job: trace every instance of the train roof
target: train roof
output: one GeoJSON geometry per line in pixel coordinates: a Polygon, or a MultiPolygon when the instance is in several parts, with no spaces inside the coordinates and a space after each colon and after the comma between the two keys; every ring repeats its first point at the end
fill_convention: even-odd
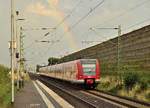
{"type": "Polygon", "coordinates": [[[98,59],[80,59],[81,63],[96,63],[96,60],[98,59]]]}
{"type": "Polygon", "coordinates": [[[81,63],[96,63],[96,60],[98,59],[79,59],[71,61],[61,63],[59,64],[51,65],[44,67],[41,68],[45,68],[50,66],[61,65],[62,64],[74,62],[81,61],[81,63]]]}
{"type": "Polygon", "coordinates": [[[79,60],[83,61],[87,61],[85,60],[90,61],[94,61],[98,59],[79,59],[79,60]]]}

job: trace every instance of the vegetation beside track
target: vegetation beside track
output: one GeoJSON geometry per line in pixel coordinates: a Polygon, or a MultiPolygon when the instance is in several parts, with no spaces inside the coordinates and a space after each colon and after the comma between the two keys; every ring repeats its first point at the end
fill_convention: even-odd
{"type": "Polygon", "coordinates": [[[11,100],[11,81],[9,75],[9,69],[6,67],[2,65],[0,65],[0,107],[3,108],[8,108],[10,106],[11,100]]]}
{"type": "MultiPolygon", "coordinates": [[[[101,81],[97,88],[99,90],[105,91],[108,92],[115,94],[132,98],[148,102],[150,102],[150,73],[145,68],[145,70],[138,68],[122,68],[119,73],[118,73],[114,67],[112,67],[111,72],[105,72],[105,68],[103,66],[102,69],[101,81]],[[119,84],[118,81],[118,77],[119,79],[119,84]]],[[[128,66],[123,66],[126,67],[128,66]]]]}

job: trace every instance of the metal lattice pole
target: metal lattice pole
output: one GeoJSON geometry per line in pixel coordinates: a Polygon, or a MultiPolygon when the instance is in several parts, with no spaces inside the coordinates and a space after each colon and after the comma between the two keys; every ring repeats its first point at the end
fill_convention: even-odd
{"type": "MultiPolygon", "coordinates": [[[[17,90],[19,90],[19,78],[20,80],[19,69],[20,65],[19,60],[19,43],[18,39],[19,41],[18,30],[18,26],[17,19],[15,20],[16,22],[16,39],[17,49],[16,53],[17,63],[17,90]]],[[[19,14],[19,12],[17,10],[16,13],[17,17],[19,14]]]]}
{"type": "MultiPolygon", "coordinates": [[[[24,37],[22,31],[22,27],[20,27],[20,70],[21,78],[25,77],[24,76],[24,43],[23,39],[24,37]]],[[[23,79],[22,78],[22,80],[23,80],[23,79]]]]}

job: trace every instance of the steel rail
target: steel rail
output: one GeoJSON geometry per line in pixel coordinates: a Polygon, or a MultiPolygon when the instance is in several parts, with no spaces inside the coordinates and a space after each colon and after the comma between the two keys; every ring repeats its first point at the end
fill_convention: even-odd
{"type": "MultiPolygon", "coordinates": [[[[92,96],[100,99],[104,99],[109,101],[108,103],[110,102],[115,104],[118,105],[126,107],[139,108],[149,108],[150,106],[150,104],[143,101],[141,101],[133,99],[126,97],[120,96],[106,92],[102,91],[94,90],[81,90],[83,89],[79,90],[81,93],[92,96]]],[[[57,86],[56,89],[57,88],[62,91],[70,95],[73,97],[77,98],[76,99],[83,101],[83,102],[89,104],[89,105],[92,103],[90,103],[87,101],[75,95],[75,97],[74,95],[74,94],[69,92],[69,94],[68,91],[62,88],[57,86]]],[[[40,79],[46,83],[47,83],[53,86],[56,86],[54,83],[50,83],[50,81],[47,81],[47,80],[40,77],[40,79]]],[[[69,85],[72,87],[69,87],[76,90],[82,87],[77,86],[69,85]]],[[[92,104],[92,106],[95,108],[96,108],[98,107],[92,104]]],[[[63,82],[58,81],[61,83],[63,82]]]]}
{"type": "Polygon", "coordinates": [[[40,77],[39,80],[52,86],[56,88],[57,89],[58,89],[63,92],[74,98],[75,98],[80,101],[81,101],[87,105],[91,108],[98,108],[96,105],[89,102],[85,100],[70,92],[65,89],[62,88],[53,83],[51,83],[47,80],[40,77]]]}
{"type": "Polygon", "coordinates": [[[142,108],[140,107],[145,108],[150,108],[150,103],[144,102],[145,101],[141,101],[134,99],[130,98],[117,95],[102,91],[94,90],[90,90],[86,91],[83,92],[89,93],[100,97],[101,97],[115,102],[126,106],[128,107],[137,108],[142,108]]]}

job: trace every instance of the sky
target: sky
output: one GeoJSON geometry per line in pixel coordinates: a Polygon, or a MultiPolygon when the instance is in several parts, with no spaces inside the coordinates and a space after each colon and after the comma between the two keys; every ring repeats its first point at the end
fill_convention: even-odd
{"type": "MultiPolygon", "coordinates": [[[[106,27],[110,28],[117,27],[121,24],[122,34],[132,31],[150,24],[150,0],[15,0],[15,10],[19,11],[19,16],[16,16],[15,19],[22,18],[26,19],[23,21],[17,21],[17,28],[23,27],[24,31],[22,31],[24,36],[24,54],[27,61],[26,64],[30,66],[33,66],[37,64],[47,64],[47,59],[52,56],[57,57],[61,57],[91,46],[95,45],[108,40],[117,36],[117,30],[109,30],[95,29],[97,28],[106,27]],[[40,30],[40,28],[55,28],[57,29],[40,30]],[[50,41],[50,43],[46,43],[38,42],[43,40],[50,41]],[[44,36],[48,31],[50,35],[44,36]]],[[[11,35],[10,24],[11,23],[10,0],[0,0],[0,63],[10,67],[10,53],[8,47],[8,43],[10,40],[11,35]]]]}

